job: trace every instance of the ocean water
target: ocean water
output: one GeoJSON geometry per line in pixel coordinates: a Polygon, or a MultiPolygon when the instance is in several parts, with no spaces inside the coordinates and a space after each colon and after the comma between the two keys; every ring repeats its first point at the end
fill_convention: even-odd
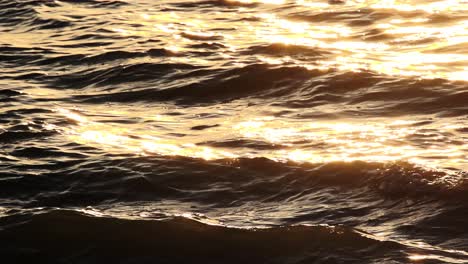
{"type": "Polygon", "coordinates": [[[0,0],[0,258],[2,263],[468,263],[468,1],[260,0],[61,0],[0,0]]]}

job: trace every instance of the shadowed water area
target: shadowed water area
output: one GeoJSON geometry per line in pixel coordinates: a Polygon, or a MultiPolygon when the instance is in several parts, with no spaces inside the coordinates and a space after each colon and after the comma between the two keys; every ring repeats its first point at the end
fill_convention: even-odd
{"type": "Polygon", "coordinates": [[[468,263],[468,0],[422,1],[203,0],[121,1],[98,0],[62,1],[0,0],[0,257],[6,263],[430,263],[468,263]]]}

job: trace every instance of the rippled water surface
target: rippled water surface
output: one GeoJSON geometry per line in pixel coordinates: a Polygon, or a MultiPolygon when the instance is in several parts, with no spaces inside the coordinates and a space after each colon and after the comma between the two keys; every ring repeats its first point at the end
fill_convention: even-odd
{"type": "Polygon", "coordinates": [[[5,260],[52,263],[368,263],[468,263],[468,1],[414,1],[208,0],[119,1],[99,0],[0,0],[0,253],[5,260]]]}

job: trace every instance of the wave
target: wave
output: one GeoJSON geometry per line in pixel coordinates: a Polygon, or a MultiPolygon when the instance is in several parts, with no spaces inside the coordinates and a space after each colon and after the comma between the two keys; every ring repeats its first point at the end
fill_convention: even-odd
{"type": "Polygon", "coordinates": [[[171,7],[182,8],[201,8],[222,7],[255,7],[259,5],[258,3],[252,2],[250,3],[245,1],[227,0],[204,0],[200,1],[193,1],[183,2],[173,3],[170,5],[171,7]]]}
{"type": "MultiPolygon", "coordinates": [[[[348,203],[360,204],[370,198],[383,201],[388,199],[404,204],[408,200],[418,201],[426,203],[443,203],[468,207],[466,195],[468,184],[466,172],[462,171],[450,174],[440,171],[427,170],[407,163],[334,162],[319,164],[303,164],[291,162],[285,163],[262,158],[210,161],[178,157],[169,159],[162,157],[131,158],[111,157],[107,161],[87,158],[86,153],[91,154],[95,152],[92,148],[84,148],[79,145],[69,145],[67,151],[56,149],[41,150],[36,148],[18,148],[9,155],[16,158],[14,163],[5,163],[2,171],[10,174],[16,171],[27,171],[27,165],[17,165],[18,160],[29,159],[36,159],[40,166],[31,168],[41,168],[41,177],[36,179],[54,179],[57,183],[52,183],[47,180],[41,185],[27,177],[15,182],[3,181],[0,185],[2,198],[19,193],[34,206],[52,206],[65,203],[81,205],[85,203],[97,204],[108,199],[126,201],[153,201],[161,199],[182,199],[221,206],[257,201],[283,203],[306,199],[323,199],[331,203],[328,199],[348,200],[348,203]],[[63,159],[57,157],[61,150],[63,159]],[[330,192],[330,196],[321,193],[330,192]]],[[[1,138],[4,143],[35,137],[40,138],[50,134],[4,132],[1,138]]]]}
{"type": "Polygon", "coordinates": [[[17,26],[22,26],[23,31],[41,30],[54,29],[59,29],[71,26],[73,24],[69,21],[61,20],[53,18],[41,18],[40,13],[35,8],[42,5],[46,5],[51,7],[58,6],[54,1],[12,1],[10,2],[5,2],[0,4],[2,11],[0,11],[0,25],[11,26],[11,29],[6,31],[14,31],[17,26]]]}
{"type": "Polygon", "coordinates": [[[32,1],[28,2],[24,1],[3,1],[0,4],[1,9],[0,14],[1,19],[0,20],[0,24],[7,26],[9,25],[12,26],[18,23],[25,22],[27,18],[32,18],[37,17],[37,13],[31,5],[38,4],[42,1],[32,1]]]}
{"type": "MultiPolygon", "coordinates": [[[[21,96],[21,93],[17,91],[10,89],[0,89],[0,102],[4,103],[7,102],[16,101],[17,99],[17,97],[21,96]]],[[[6,122],[8,120],[2,120],[0,123],[6,122]]]]}
{"type": "Polygon", "coordinates": [[[75,4],[90,4],[94,7],[103,8],[108,8],[124,6],[130,4],[126,1],[112,0],[60,0],[60,2],[65,2],[75,4]]]}
{"type": "MultiPolygon", "coordinates": [[[[183,104],[226,101],[248,96],[252,96],[263,91],[267,91],[273,87],[276,81],[280,81],[285,79],[293,82],[297,82],[307,79],[312,74],[304,68],[296,67],[273,68],[266,65],[252,65],[242,68],[228,70],[217,74],[208,80],[202,82],[192,83],[185,86],[181,86],[173,88],[156,90],[152,88],[127,92],[108,94],[101,96],[98,94],[80,97],[90,102],[115,101],[156,101],[173,100],[178,101],[183,104]]],[[[182,79],[189,76],[179,75],[174,78],[182,79]]],[[[191,70],[196,69],[192,65],[191,70]]],[[[166,69],[170,69],[168,64],[166,69]]]]}
{"type": "Polygon", "coordinates": [[[210,34],[198,32],[182,32],[181,35],[183,37],[191,40],[204,41],[218,41],[223,39],[223,37],[219,35],[210,34]]]}
{"type": "Polygon", "coordinates": [[[445,116],[462,116],[468,114],[468,109],[464,99],[467,95],[465,82],[455,82],[442,79],[425,80],[384,77],[371,72],[346,72],[335,70],[319,70],[296,66],[281,66],[265,64],[254,64],[239,68],[224,70],[210,70],[187,64],[165,64],[145,63],[126,66],[112,67],[102,70],[77,72],[69,75],[61,76],[55,85],[79,88],[89,85],[100,86],[143,81],[160,83],[156,86],[146,85],[148,88],[119,91],[81,95],[74,98],[77,100],[90,103],[113,102],[147,102],[170,101],[183,105],[210,104],[248,98],[262,100],[273,105],[291,108],[310,108],[329,105],[341,105],[342,114],[354,115],[358,112],[362,115],[379,115],[379,116],[423,113],[439,114],[445,116]],[[189,79],[187,77],[197,77],[203,80],[196,82],[180,82],[175,86],[173,81],[189,79]],[[164,84],[159,81],[163,75],[168,84],[164,84]]]}
{"type": "Polygon", "coordinates": [[[88,86],[100,86],[147,81],[149,84],[152,81],[164,81],[163,77],[170,78],[169,74],[173,74],[178,72],[178,70],[192,70],[200,68],[189,64],[178,63],[138,63],[140,64],[113,66],[106,68],[85,70],[73,73],[69,75],[59,76],[54,81],[54,85],[65,88],[69,87],[74,89],[79,88],[84,88],[88,86]]]}
{"type": "MultiPolygon", "coordinates": [[[[30,48],[20,47],[5,45],[0,45],[0,55],[1,63],[7,66],[14,65],[22,65],[25,63],[30,63],[36,60],[41,59],[48,55],[54,54],[54,52],[49,49],[39,48],[30,48]]],[[[7,77],[3,76],[2,75],[2,79],[7,77]]]]}
{"type": "Polygon", "coordinates": [[[305,57],[309,59],[318,59],[326,56],[332,54],[324,50],[313,47],[289,44],[288,45],[280,43],[275,43],[271,44],[254,46],[249,47],[247,50],[242,52],[244,54],[249,55],[264,54],[276,56],[292,56],[305,57]]]}
{"type": "Polygon", "coordinates": [[[66,259],[74,263],[85,263],[107,261],[122,263],[170,263],[181,263],[202,261],[206,263],[238,263],[239,261],[251,263],[300,263],[314,261],[340,261],[345,259],[350,263],[369,263],[390,258],[404,262],[408,257],[403,251],[408,248],[394,242],[376,240],[367,235],[345,227],[317,226],[289,226],[264,229],[241,229],[209,225],[182,217],[175,217],[160,221],[119,219],[106,217],[97,217],[69,210],[54,210],[49,212],[1,218],[0,222],[2,226],[0,233],[2,259],[16,260],[55,261],[59,259],[66,259]]]}
{"type": "Polygon", "coordinates": [[[154,49],[150,49],[145,52],[112,51],[107,52],[97,55],[88,55],[88,56],[81,54],[65,55],[53,56],[55,57],[42,58],[33,62],[38,65],[91,65],[108,63],[121,60],[121,61],[125,61],[131,59],[141,58],[146,57],[150,58],[153,57],[177,56],[177,54],[169,50],[156,48],[154,49]]]}
{"type": "Polygon", "coordinates": [[[288,18],[295,21],[301,21],[317,23],[330,22],[330,23],[337,22],[341,24],[345,23],[350,26],[359,27],[364,27],[374,25],[383,20],[387,20],[390,18],[395,17],[414,18],[423,17],[428,18],[417,23],[426,23],[429,25],[441,24],[449,22],[455,22],[463,20],[465,16],[451,16],[444,12],[426,12],[424,9],[424,5],[416,6],[413,8],[399,8],[399,5],[389,6],[383,6],[375,5],[371,2],[360,6],[362,8],[340,9],[331,9],[324,13],[323,10],[311,8],[304,11],[288,14],[288,18]]]}
{"type": "Polygon", "coordinates": [[[93,8],[115,8],[129,4],[121,1],[84,0],[43,1],[33,0],[14,0],[12,1],[3,1],[0,5],[0,25],[8,26],[5,31],[10,32],[14,32],[21,28],[21,32],[28,32],[40,30],[64,30],[74,25],[72,20],[53,18],[44,18],[40,7],[56,8],[60,7],[65,2],[77,5],[81,4],[85,4],[93,8]]]}

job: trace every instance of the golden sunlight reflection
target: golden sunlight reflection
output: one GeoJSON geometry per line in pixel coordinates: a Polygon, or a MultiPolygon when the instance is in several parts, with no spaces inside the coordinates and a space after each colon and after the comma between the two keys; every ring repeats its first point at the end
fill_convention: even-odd
{"type": "MultiPolygon", "coordinates": [[[[96,147],[105,149],[106,151],[129,152],[135,153],[143,155],[150,154],[156,154],[166,156],[183,156],[203,159],[208,160],[228,158],[236,158],[237,156],[230,152],[203,146],[198,146],[192,143],[182,143],[176,140],[163,139],[154,135],[145,134],[123,128],[102,123],[89,121],[86,117],[77,113],[76,111],[72,111],[60,108],[56,112],[77,123],[77,126],[72,129],[63,131],[69,138],[78,143],[83,144],[89,144],[96,147]]],[[[161,120],[161,116],[155,116],[156,120],[161,120]]]]}
{"type": "Polygon", "coordinates": [[[291,146],[296,142],[306,141],[310,144],[318,144],[323,146],[301,149],[286,149],[278,152],[277,158],[291,160],[298,162],[320,162],[361,160],[382,162],[389,161],[405,160],[417,163],[425,163],[424,159],[417,158],[444,155],[448,157],[463,159],[465,154],[463,150],[467,146],[454,146],[450,147],[433,145],[429,148],[422,148],[416,145],[409,145],[404,138],[418,133],[418,129],[405,125],[408,121],[397,120],[387,124],[381,123],[363,123],[343,122],[331,123],[327,122],[311,123],[305,125],[284,123],[273,120],[260,120],[242,122],[235,126],[243,137],[270,142],[270,143],[291,146]]]}
{"type": "Polygon", "coordinates": [[[165,140],[155,137],[140,135],[129,135],[123,131],[115,130],[110,132],[108,127],[95,124],[94,125],[86,128],[91,130],[83,130],[79,129],[72,131],[68,131],[67,134],[71,139],[79,143],[86,144],[90,144],[97,147],[103,148],[109,151],[121,151],[123,150],[142,155],[152,154],[156,154],[164,156],[182,156],[209,160],[231,158],[237,158],[234,154],[225,151],[214,149],[209,147],[197,146],[193,144],[181,144],[175,140],[165,140]]]}
{"type": "MultiPolygon", "coordinates": [[[[464,34],[468,29],[465,21],[454,25],[435,27],[428,27],[424,25],[407,25],[403,19],[395,19],[385,24],[377,24],[376,27],[382,29],[383,33],[398,37],[397,42],[402,43],[406,42],[410,43],[431,38],[438,39],[437,43],[421,46],[410,52],[403,52],[396,50],[394,45],[390,45],[384,42],[372,42],[353,39],[353,29],[343,25],[325,25],[288,20],[269,13],[264,13],[256,16],[262,19],[263,25],[252,27],[256,38],[271,43],[281,43],[287,45],[294,45],[330,51],[334,54],[312,64],[301,61],[295,62],[307,68],[336,68],[349,71],[371,71],[394,76],[418,76],[422,78],[443,78],[453,80],[467,81],[466,67],[460,66],[465,64],[468,59],[466,55],[454,53],[434,53],[433,51],[448,46],[466,43],[466,38],[464,34]]],[[[410,23],[425,23],[427,19],[411,19],[410,23]]]]}
{"type": "Polygon", "coordinates": [[[408,259],[414,262],[419,262],[423,263],[425,259],[426,260],[436,260],[437,262],[448,263],[467,263],[463,260],[457,259],[449,257],[439,255],[429,254],[424,255],[422,254],[416,254],[408,256],[408,259]]]}
{"type": "Polygon", "coordinates": [[[377,3],[375,3],[370,5],[370,7],[378,9],[392,9],[400,11],[410,12],[415,11],[422,11],[430,13],[434,13],[444,11],[448,11],[452,10],[459,11],[467,10],[468,8],[467,6],[462,4],[460,0],[451,0],[428,2],[420,4],[412,3],[404,3],[407,1],[389,0],[384,0],[382,1],[373,1],[377,3]]]}
{"type": "Polygon", "coordinates": [[[278,5],[283,4],[287,1],[285,0],[224,0],[228,3],[230,3],[237,4],[235,3],[248,4],[258,4],[260,3],[265,4],[269,4],[278,5]]]}
{"type": "MultiPolygon", "coordinates": [[[[336,2],[345,7],[363,8],[368,7],[366,8],[393,10],[407,12],[419,11],[429,13],[436,13],[446,11],[466,11],[468,8],[465,1],[461,0],[453,0],[431,1],[420,1],[423,3],[415,3],[414,1],[410,2],[406,0],[346,0],[336,2]]],[[[329,1],[300,0],[299,0],[295,2],[306,7],[316,8],[320,9],[329,8],[333,6],[329,1]]]]}
{"type": "MultiPolygon", "coordinates": [[[[433,131],[427,132],[411,125],[416,121],[406,120],[395,120],[387,122],[372,121],[366,122],[349,121],[329,122],[298,122],[284,121],[271,117],[259,117],[242,120],[224,119],[223,124],[211,132],[190,135],[190,123],[178,121],[162,114],[150,115],[147,119],[167,126],[164,130],[146,129],[138,130],[125,128],[124,126],[91,121],[76,111],[58,109],[57,112],[72,121],[75,125],[63,131],[69,138],[77,143],[90,145],[111,152],[129,152],[143,155],[154,154],[166,156],[183,156],[208,160],[262,157],[278,161],[288,161],[314,163],[323,163],[337,161],[353,161],[358,160],[375,162],[406,161],[434,168],[447,167],[466,169],[465,153],[468,146],[465,142],[461,145],[439,144],[444,138],[445,130],[436,135],[433,131]],[[275,150],[261,150],[249,147],[239,148],[222,148],[206,146],[202,142],[221,140],[224,134],[226,140],[239,137],[256,142],[264,142],[278,146],[275,150]],[[186,132],[187,137],[175,138],[163,133],[172,127],[178,131],[186,132]],[[415,138],[413,143],[410,138],[415,138]]],[[[457,126],[447,126],[447,129],[457,129],[457,126]]]]}
{"type": "MultiPolygon", "coordinates": [[[[164,49],[181,55],[168,58],[169,61],[201,65],[212,66],[214,61],[188,55],[196,44],[201,42],[221,44],[224,50],[217,53],[219,57],[231,59],[233,65],[245,65],[241,57],[237,56],[238,52],[260,44],[284,44],[286,51],[290,45],[300,46],[310,50],[312,54],[326,51],[325,55],[312,59],[305,56],[295,56],[283,62],[277,58],[279,54],[258,55],[254,57],[265,62],[295,64],[311,69],[336,69],[355,72],[368,71],[394,76],[414,76],[427,79],[441,78],[457,81],[467,81],[467,56],[462,51],[467,42],[468,24],[466,20],[455,19],[449,23],[432,23],[431,14],[442,15],[446,12],[462,13],[468,11],[468,5],[462,1],[432,1],[418,4],[395,0],[375,1],[352,0],[339,2],[300,0],[295,1],[275,0],[225,0],[224,3],[233,3],[240,19],[226,19],[224,12],[209,12],[210,21],[201,14],[175,10],[163,12],[152,10],[142,13],[121,14],[119,19],[125,22],[109,29],[127,38],[138,37],[164,40],[161,45],[164,49]],[[370,10],[370,16],[375,13],[402,12],[412,12],[411,15],[402,15],[395,18],[370,20],[363,26],[355,26],[351,23],[337,20],[316,23],[308,20],[309,15],[313,19],[315,12],[325,12],[330,12],[331,19],[336,14],[358,11],[365,15],[370,10]],[[276,12],[277,5],[289,3],[302,12],[290,13],[276,12]],[[251,4],[260,4],[258,8],[250,8],[251,4]]],[[[64,16],[68,9],[64,9],[64,16]]]]}

